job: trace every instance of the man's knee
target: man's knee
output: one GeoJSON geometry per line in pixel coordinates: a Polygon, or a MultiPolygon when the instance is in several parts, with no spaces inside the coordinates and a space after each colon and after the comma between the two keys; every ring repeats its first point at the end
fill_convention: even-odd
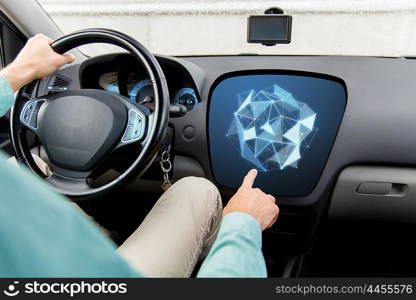
{"type": "Polygon", "coordinates": [[[188,176],[190,177],[185,177],[177,181],[177,182],[173,185],[181,188],[185,188],[194,191],[210,192],[219,194],[219,192],[217,188],[212,182],[205,178],[201,177],[200,177],[188,176]]]}
{"type": "Polygon", "coordinates": [[[175,191],[183,193],[190,195],[189,199],[192,199],[199,202],[202,198],[209,202],[214,202],[213,205],[221,205],[221,199],[219,191],[217,187],[210,181],[205,178],[199,177],[184,177],[175,183],[172,187],[175,191]]]}

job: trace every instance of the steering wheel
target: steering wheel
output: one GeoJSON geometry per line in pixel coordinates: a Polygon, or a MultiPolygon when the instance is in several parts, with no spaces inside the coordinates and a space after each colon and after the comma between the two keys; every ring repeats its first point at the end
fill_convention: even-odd
{"type": "Polygon", "coordinates": [[[22,162],[52,185],[55,190],[75,200],[98,197],[121,185],[129,177],[135,175],[141,176],[148,168],[156,156],[167,129],[169,110],[169,96],[167,83],[161,68],[154,56],[142,45],[131,37],[120,32],[106,29],[86,29],[61,37],[52,44],[52,49],[61,54],[80,46],[93,43],[104,43],[116,45],[130,52],[144,67],[154,90],[154,110],[150,111],[145,106],[129,102],[127,98],[103,90],[91,89],[70,90],[29,99],[24,93],[26,86],[20,90],[16,102],[11,112],[11,136],[17,159],[22,162]],[[106,161],[115,150],[128,145],[134,148],[138,154],[133,163],[116,178],[101,186],[93,186],[90,179],[94,171],[106,161]],[[42,143],[50,161],[52,175],[47,178],[37,166],[31,154],[27,137],[28,129],[36,134],[42,143]]]}

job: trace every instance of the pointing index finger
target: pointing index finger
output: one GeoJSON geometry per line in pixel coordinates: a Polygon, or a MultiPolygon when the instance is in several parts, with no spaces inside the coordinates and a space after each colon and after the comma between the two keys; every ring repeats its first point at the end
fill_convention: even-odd
{"type": "Polygon", "coordinates": [[[253,169],[249,171],[245,177],[242,184],[242,187],[251,188],[252,188],[253,185],[256,177],[257,175],[257,170],[255,169],[253,169]]]}

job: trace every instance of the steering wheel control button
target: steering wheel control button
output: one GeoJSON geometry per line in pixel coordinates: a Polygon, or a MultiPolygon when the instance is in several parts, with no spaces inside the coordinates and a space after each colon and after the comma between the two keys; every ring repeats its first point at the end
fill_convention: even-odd
{"type": "Polygon", "coordinates": [[[138,112],[132,109],[130,109],[128,113],[128,124],[126,129],[121,140],[122,143],[130,143],[135,142],[141,139],[142,136],[144,131],[143,128],[143,119],[142,115],[138,112]]]}
{"type": "Polygon", "coordinates": [[[33,114],[35,113],[31,114],[31,116],[29,122],[29,126],[36,129],[37,127],[37,114],[33,114]]]}
{"type": "Polygon", "coordinates": [[[128,141],[132,140],[133,126],[129,126],[127,127],[122,139],[122,142],[130,142],[128,141]]]}
{"type": "Polygon", "coordinates": [[[31,99],[33,100],[28,101],[23,108],[22,111],[20,119],[23,124],[33,130],[37,130],[37,119],[39,110],[42,105],[46,100],[44,99],[31,99]]]}
{"type": "Polygon", "coordinates": [[[136,122],[138,117],[139,117],[138,113],[133,110],[129,110],[128,125],[134,125],[136,122]]]}
{"type": "Polygon", "coordinates": [[[30,117],[30,113],[28,110],[24,115],[23,120],[25,123],[29,123],[30,117]]]}
{"type": "Polygon", "coordinates": [[[136,122],[133,127],[133,130],[132,139],[135,139],[139,137],[141,133],[141,119],[139,118],[136,122]]]}

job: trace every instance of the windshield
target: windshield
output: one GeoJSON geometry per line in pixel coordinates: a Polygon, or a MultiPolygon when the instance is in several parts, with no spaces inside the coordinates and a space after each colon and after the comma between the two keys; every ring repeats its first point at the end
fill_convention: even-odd
{"type": "MultiPolygon", "coordinates": [[[[166,55],[216,55],[261,54],[315,55],[354,55],[377,56],[416,56],[416,1],[412,0],[285,0],[278,1],[228,0],[164,0],[158,1],[138,0],[38,0],[65,34],[76,30],[97,27],[109,28],[121,31],[134,37],[154,53],[166,55]],[[277,5],[293,17],[292,42],[286,46],[282,44],[270,47],[247,43],[247,17],[252,14],[263,14],[265,10],[277,5]]],[[[110,47],[106,48],[88,46],[82,50],[92,55],[115,50],[110,47]]]]}

